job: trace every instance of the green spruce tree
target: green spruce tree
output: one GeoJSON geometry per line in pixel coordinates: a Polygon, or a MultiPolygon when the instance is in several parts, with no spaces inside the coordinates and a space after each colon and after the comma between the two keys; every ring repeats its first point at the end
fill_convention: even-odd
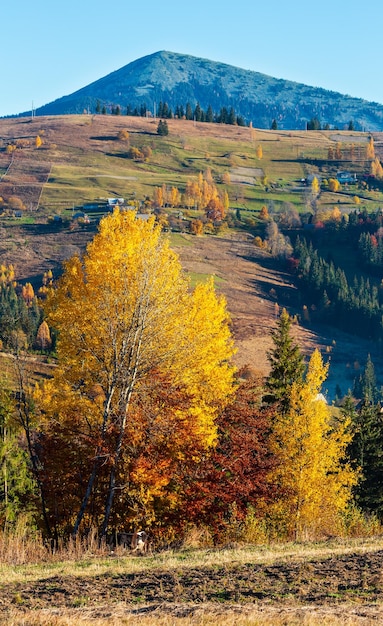
{"type": "Polygon", "coordinates": [[[383,514],[383,414],[380,399],[381,395],[376,382],[374,367],[370,355],[368,355],[364,371],[355,382],[354,389],[354,395],[361,401],[357,404],[350,394],[343,410],[351,419],[353,438],[349,446],[349,455],[355,466],[360,468],[361,474],[361,479],[355,489],[355,495],[357,503],[365,512],[378,514],[381,518],[383,514]]]}
{"type": "Polygon", "coordinates": [[[284,308],[278,320],[277,327],[271,334],[274,345],[273,349],[268,352],[268,359],[271,367],[270,372],[266,380],[266,394],[264,397],[265,404],[271,404],[278,403],[283,414],[286,414],[290,407],[290,394],[293,383],[298,383],[302,381],[305,368],[303,356],[298,346],[293,340],[291,336],[291,328],[292,320],[284,308]]]}
{"type": "Polygon", "coordinates": [[[166,121],[160,120],[158,124],[157,131],[158,135],[162,136],[166,136],[169,134],[168,125],[166,121]]]}

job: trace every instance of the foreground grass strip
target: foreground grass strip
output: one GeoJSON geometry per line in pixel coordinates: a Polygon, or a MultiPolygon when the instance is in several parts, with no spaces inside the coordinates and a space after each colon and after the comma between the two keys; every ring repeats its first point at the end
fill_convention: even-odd
{"type": "Polygon", "coordinates": [[[40,611],[21,611],[16,609],[5,615],[0,616],[0,623],[9,626],[85,626],[197,626],[311,626],[374,626],[381,622],[382,614],[376,607],[372,606],[360,608],[352,606],[328,607],[314,607],[310,606],[281,608],[277,607],[268,607],[264,609],[244,607],[239,605],[229,608],[218,610],[213,605],[206,604],[194,609],[185,605],[179,605],[168,611],[162,605],[153,611],[144,608],[140,614],[128,614],[125,606],[117,606],[112,610],[108,607],[101,607],[96,610],[69,610],[64,613],[55,609],[40,611]]]}

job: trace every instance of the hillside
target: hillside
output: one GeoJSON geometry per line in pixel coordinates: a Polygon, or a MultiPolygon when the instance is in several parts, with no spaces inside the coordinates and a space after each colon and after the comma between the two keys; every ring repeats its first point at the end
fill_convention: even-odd
{"type": "MultiPolygon", "coordinates": [[[[109,197],[124,197],[127,201],[143,203],[146,198],[152,198],[155,188],[175,185],[183,192],[188,180],[196,180],[199,174],[209,168],[219,190],[228,192],[232,216],[240,210],[242,228],[225,230],[217,237],[196,237],[188,233],[190,220],[201,216],[201,211],[183,210],[182,219],[178,218],[179,209],[167,210],[177,231],[171,235],[173,244],[193,282],[215,274],[217,287],[227,296],[238,351],[236,358],[239,365],[249,365],[265,374],[268,367],[266,355],[270,345],[269,332],[275,324],[275,304],[286,307],[293,313],[299,313],[302,306],[299,293],[291,277],[265,252],[256,248],[252,242],[254,234],[263,230],[258,214],[264,204],[277,213],[292,205],[300,213],[307,211],[307,187],[300,181],[307,175],[334,176],[339,167],[350,168],[361,175],[367,170],[362,156],[368,141],[368,135],[355,132],[297,132],[269,131],[169,119],[169,137],[161,137],[156,134],[157,120],[133,117],[81,115],[77,116],[8,119],[0,121],[0,196],[7,200],[12,195],[21,199],[25,207],[20,217],[12,218],[6,211],[0,219],[0,252],[2,263],[14,263],[18,279],[40,285],[43,273],[51,269],[58,275],[63,260],[82,251],[95,232],[97,219],[101,213],[89,212],[90,224],[82,224],[72,218],[85,204],[103,202],[109,197]],[[328,149],[340,143],[345,154],[354,145],[356,149],[354,162],[327,162],[328,149]],[[146,161],[127,158],[129,147],[151,147],[151,155],[146,161]],[[117,138],[121,130],[129,131],[128,142],[117,138]],[[34,140],[38,134],[44,143],[37,149],[34,140]],[[260,144],[263,149],[262,158],[257,157],[256,150],[260,144]],[[269,179],[267,189],[262,182],[264,175],[269,179]],[[10,152],[6,151],[9,145],[18,147],[10,152]],[[227,173],[227,184],[222,182],[227,173]]],[[[362,364],[370,351],[375,363],[376,345],[329,329],[311,326],[296,326],[295,333],[303,350],[308,354],[317,345],[332,357],[328,386],[333,397],[335,385],[341,381],[344,392],[351,385],[355,355],[362,364]]],[[[381,206],[382,194],[352,185],[337,193],[323,192],[320,202],[323,209],[330,209],[336,204],[345,214],[361,206],[372,212],[381,206]],[[362,204],[355,204],[355,194],[360,194],[362,204]]],[[[380,150],[381,137],[375,134],[376,151],[380,150]]]]}
{"type": "Polygon", "coordinates": [[[383,131],[383,105],[370,102],[331,91],[269,76],[264,74],[201,58],[165,51],[161,51],[136,60],[81,89],[36,109],[37,116],[81,113],[85,111],[96,112],[97,101],[109,111],[112,106],[119,106],[124,114],[128,105],[133,108],[144,106],[152,114],[158,107],[160,102],[165,102],[175,111],[177,106],[190,104],[194,108],[198,102],[205,112],[210,105],[215,113],[219,113],[222,107],[233,108],[236,114],[243,117],[246,123],[261,128],[269,128],[275,118],[280,129],[305,129],[307,121],[317,117],[323,125],[341,129],[346,128],[351,120],[358,130],[383,131]]]}

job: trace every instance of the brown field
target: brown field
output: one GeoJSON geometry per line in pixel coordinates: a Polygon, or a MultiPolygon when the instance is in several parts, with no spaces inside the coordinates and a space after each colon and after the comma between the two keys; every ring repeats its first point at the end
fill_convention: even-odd
{"type": "Polygon", "coordinates": [[[238,547],[233,549],[188,551],[176,553],[168,552],[141,558],[111,554],[98,559],[91,556],[80,561],[51,563],[44,566],[27,565],[16,568],[3,568],[0,586],[0,624],[11,626],[24,624],[37,625],[114,624],[200,626],[239,626],[261,625],[278,626],[298,624],[314,625],[369,625],[383,623],[382,541],[369,539],[363,543],[356,541],[300,546],[294,544],[272,548],[238,547]]]}

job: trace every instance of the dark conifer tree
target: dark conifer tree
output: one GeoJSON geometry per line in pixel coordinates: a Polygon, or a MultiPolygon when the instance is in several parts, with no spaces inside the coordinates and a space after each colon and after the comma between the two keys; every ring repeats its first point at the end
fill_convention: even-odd
{"type": "Polygon", "coordinates": [[[355,409],[355,404],[350,394],[343,408],[344,414],[350,416],[353,438],[349,446],[348,453],[355,466],[361,469],[361,479],[355,489],[356,502],[364,511],[376,513],[379,517],[383,517],[383,415],[380,403],[373,400],[379,393],[376,387],[375,376],[370,358],[361,385],[363,397],[359,407],[355,409]]]}
{"type": "Polygon", "coordinates": [[[366,364],[362,373],[355,379],[354,383],[353,396],[368,404],[377,404],[381,397],[377,384],[374,365],[369,354],[367,357],[366,364]]]}
{"type": "Polygon", "coordinates": [[[227,118],[227,123],[231,125],[235,125],[236,123],[236,117],[235,112],[233,107],[231,107],[227,118]]]}
{"type": "Polygon", "coordinates": [[[228,112],[226,107],[222,107],[220,111],[219,117],[218,117],[217,121],[224,124],[228,123],[228,112]]]}
{"type": "Polygon", "coordinates": [[[157,131],[158,135],[165,136],[166,136],[169,134],[168,125],[166,121],[160,120],[158,124],[157,131]]]}
{"type": "Polygon", "coordinates": [[[201,121],[202,111],[199,103],[197,101],[197,104],[194,111],[194,117],[195,121],[201,121]]]}
{"type": "Polygon", "coordinates": [[[189,102],[188,102],[186,106],[186,119],[188,120],[192,120],[193,118],[193,111],[191,106],[189,102]]]}
{"type": "Polygon", "coordinates": [[[278,403],[282,412],[286,413],[290,406],[290,394],[292,383],[302,381],[305,368],[303,356],[298,346],[294,342],[291,336],[291,327],[292,321],[285,308],[283,309],[277,323],[277,327],[271,334],[274,345],[273,349],[269,351],[268,358],[271,368],[270,372],[266,380],[266,388],[267,392],[263,400],[268,404],[278,403]]]}

